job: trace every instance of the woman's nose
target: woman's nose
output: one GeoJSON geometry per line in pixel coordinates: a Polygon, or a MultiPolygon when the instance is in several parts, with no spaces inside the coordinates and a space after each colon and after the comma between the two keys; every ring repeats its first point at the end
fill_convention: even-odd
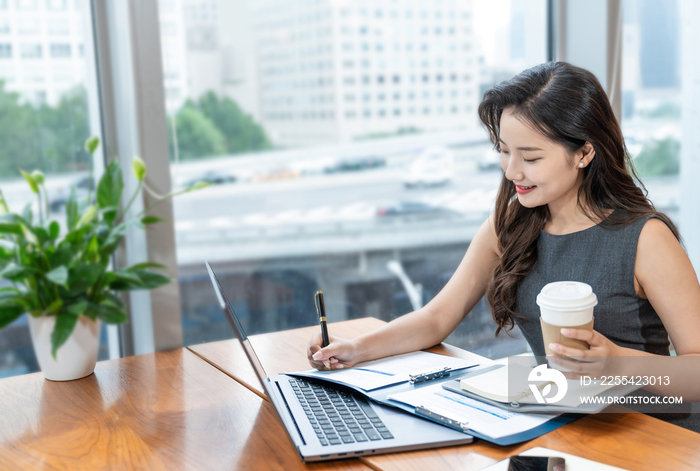
{"type": "Polygon", "coordinates": [[[522,179],[523,177],[516,159],[509,155],[502,158],[502,168],[504,172],[507,179],[511,181],[517,181],[522,179]]]}

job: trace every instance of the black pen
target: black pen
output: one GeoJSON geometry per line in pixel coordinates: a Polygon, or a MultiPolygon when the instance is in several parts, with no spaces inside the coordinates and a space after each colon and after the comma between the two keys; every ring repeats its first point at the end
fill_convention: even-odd
{"type": "MultiPolygon", "coordinates": [[[[326,315],[324,302],[323,297],[323,292],[319,289],[314,296],[315,303],[320,324],[321,328],[323,348],[327,347],[329,344],[329,337],[327,325],[326,315]]],[[[330,360],[328,360],[328,364],[326,365],[330,370],[330,360]]]]}

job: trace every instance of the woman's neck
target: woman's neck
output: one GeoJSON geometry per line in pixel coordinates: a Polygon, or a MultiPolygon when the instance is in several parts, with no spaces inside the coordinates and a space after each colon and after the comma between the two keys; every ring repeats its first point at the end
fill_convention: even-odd
{"type": "Polygon", "coordinates": [[[548,205],[550,216],[545,224],[544,230],[551,234],[558,235],[562,235],[580,231],[591,227],[599,223],[599,220],[592,220],[585,211],[586,206],[584,200],[580,206],[577,199],[572,199],[564,203],[548,205]]]}

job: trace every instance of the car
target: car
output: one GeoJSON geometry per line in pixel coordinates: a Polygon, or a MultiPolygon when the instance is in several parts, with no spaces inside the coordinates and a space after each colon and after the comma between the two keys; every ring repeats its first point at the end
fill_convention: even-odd
{"type": "Polygon", "coordinates": [[[182,188],[188,188],[200,182],[206,182],[212,185],[218,185],[236,183],[238,179],[236,176],[228,173],[214,170],[210,170],[196,178],[188,179],[181,184],[182,188]]]}
{"type": "Polygon", "coordinates": [[[361,157],[344,158],[337,161],[331,166],[325,168],[324,173],[335,173],[359,171],[384,167],[386,166],[386,161],[383,157],[377,156],[365,156],[361,157]]]}
{"type": "Polygon", "coordinates": [[[378,207],[376,214],[378,218],[385,220],[405,219],[410,220],[441,218],[461,218],[461,213],[445,207],[432,205],[421,201],[400,201],[400,202],[378,207]]]}
{"type": "Polygon", "coordinates": [[[444,148],[437,147],[429,149],[421,154],[410,163],[408,171],[403,178],[403,183],[406,188],[432,187],[448,185],[452,180],[454,173],[454,156],[452,152],[444,148]]]}

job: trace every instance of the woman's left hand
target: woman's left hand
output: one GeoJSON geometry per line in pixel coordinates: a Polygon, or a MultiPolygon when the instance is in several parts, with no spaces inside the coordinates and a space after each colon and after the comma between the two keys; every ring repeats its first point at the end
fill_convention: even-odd
{"type": "Polygon", "coordinates": [[[585,357],[594,356],[617,356],[621,355],[621,348],[601,334],[594,330],[590,330],[567,328],[562,328],[561,333],[566,337],[586,342],[590,345],[590,350],[582,350],[566,347],[558,343],[553,343],[548,346],[558,355],[561,355],[585,359],[585,357]]]}
{"type": "Polygon", "coordinates": [[[618,346],[601,334],[593,330],[564,328],[560,331],[565,337],[585,341],[591,347],[587,350],[581,350],[564,346],[558,343],[553,343],[548,346],[558,355],[550,360],[569,371],[564,374],[571,379],[576,379],[583,375],[596,376],[609,372],[610,366],[610,357],[614,357],[624,355],[624,348],[618,346]]]}

